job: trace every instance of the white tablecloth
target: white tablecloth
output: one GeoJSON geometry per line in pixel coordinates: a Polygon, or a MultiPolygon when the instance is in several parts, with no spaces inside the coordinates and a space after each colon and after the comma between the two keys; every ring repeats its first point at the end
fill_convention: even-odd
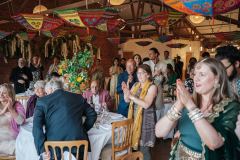
{"type": "MultiPolygon", "coordinates": [[[[163,117],[163,116],[167,114],[168,110],[172,107],[173,103],[169,102],[171,103],[164,103],[164,107],[160,108],[162,109],[156,110],[157,120],[158,120],[163,117]]],[[[162,139],[164,139],[173,138],[174,130],[175,129],[172,129],[167,136],[162,139]]]]}
{"type": "Polygon", "coordinates": [[[16,94],[16,100],[20,102],[23,106],[26,112],[27,104],[28,99],[32,96],[30,95],[34,95],[33,94],[29,95],[31,94],[23,93],[18,93],[20,94],[16,94]]]}
{"type": "MultiPolygon", "coordinates": [[[[36,151],[34,144],[34,141],[32,133],[32,122],[27,122],[26,124],[20,127],[20,131],[18,136],[16,140],[16,160],[38,160],[39,158],[36,151]]],[[[106,144],[111,143],[111,138],[112,134],[111,129],[112,129],[110,124],[100,124],[99,127],[93,127],[93,128],[89,130],[88,134],[90,142],[91,148],[91,152],[88,153],[88,160],[98,160],[100,156],[102,148],[106,145],[106,144]]],[[[115,121],[119,121],[124,119],[121,115],[113,113],[110,113],[111,117],[111,122],[115,121]]]]}

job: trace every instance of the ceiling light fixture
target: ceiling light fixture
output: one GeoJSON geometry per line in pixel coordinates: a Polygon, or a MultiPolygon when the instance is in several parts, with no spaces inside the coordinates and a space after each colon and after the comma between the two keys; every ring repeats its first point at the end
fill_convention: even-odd
{"type": "Polygon", "coordinates": [[[112,5],[119,5],[123,4],[125,0],[109,0],[109,3],[112,5]]]}
{"type": "Polygon", "coordinates": [[[189,18],[191,22],[197,24],[202,23],[205,19],[205,17],[200,15],[190,15],[189,18]]]}
{"type": "Polygon", "coordinates": [[[48,10],[47,7],[46,7],[43,5],[41,5],[41,0],[39,0],[39,4],[38,5],[34,7],[33,12],[33,14],[37,14],[45,11],[48,10]]]}

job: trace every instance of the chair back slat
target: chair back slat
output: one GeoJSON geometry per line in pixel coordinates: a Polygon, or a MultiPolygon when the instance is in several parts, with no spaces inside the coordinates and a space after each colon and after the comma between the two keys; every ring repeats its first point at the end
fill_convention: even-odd
{"type": "Polygon", "coordinates": [[[49,148],[52,148],[54,157],[55,160],[57,160],[57,158],[56,149],[60,149],[62,159],[64,160],[64,148],[68,148],[67,149],[69,152],[69,160],[72,160],[72,154],[71,154],[73,146],[74,148],[75,146],[77,151],[76,155],[76,159],[78,159],[79,155],[79,150],[82,145],[84,148],[84,159],[82,160],[87,160],[88,148],[88,141],[84,140],[78,140],[76,141],[46,141],[44,144],[46,152],[47,151],[49,151],[49,148]]]}
{"type": "Polygon", "coordinates": [[[118,152],[126,150],[129,152],[131,152],[131,145],[132,135],[133,125],[133,121],[132,119],[128,119],[126,120],[114,122],[112,124],[112,160],[113,160],[117,159],[116,154],[116,152],[118,152]]]}

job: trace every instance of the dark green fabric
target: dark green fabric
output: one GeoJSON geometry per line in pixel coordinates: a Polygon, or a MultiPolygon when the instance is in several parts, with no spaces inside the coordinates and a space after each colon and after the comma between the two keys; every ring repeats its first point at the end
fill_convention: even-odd
{"type": "MultiPolygon", "coordinates": [[[[236,127],[237,117],[240,112],[240,103],[236,101],[233,101],[224,107],[224,111],[220,112],[218,118],[217,116],[212,124],[213,126],[221,136],[225,139],[224,144],[223,146],[215,150],[210,150],[206,145],[204,149],[205,151],[205,160],[240,160],[239,154],[240,148],[240,143],[234,131],[236,127]]],[[[176,152],[177,154],[177,148],[178,142],[173,148],[170,154],[170,160],[177,160],[181,159],[181,157],[177,157],[176,152]]],[[[192,132],[193,134],[197,134],[198,135],[196,132],[192,132]]],[[[184,115],[186,111],[183,111],[183,115],[184,115]]],[[[191,140],[187,141],[190,142],[194,142],[191,140]]],[[[189,120],[188,123],[192,123],[189,120]]],[[[181,134],[181,140],[182,138],[182,133],[181,134]]],[[[184,134],[186,132],[184,131],[183,131],[184,134]]]]}
{"type": "Polygon", "coordinates": [[[175,84],[178,77],[178,76],[175,72],[169,76],[168,79],[168,83],[167,81],[168,85],[172,85],[175,84]]]}
{"type": "Polygon", "coordinates": [[[190,119],[188,115],[188,111],[185,107],[182,112],[182,116],[179,121],[179,129],[181,137],[181,140],[184,145],[190,149],[196,152],[201,153],[202,151],[202,142],[200,137],[194,125],[190,119]]]}
{"type": "Polygon", "coordinates": [[[239,145],[239,141],[237,137],[234,132],[236,125],[237,117],[240,111],[240,105],[237,101],[233,101],[224,107],[224,111],[220,113],[219,117],[215,118],[214,122],[212,124],[214,127],[221,135],[225,140],[225,141],[223,146],[215,150],[214,151],[205,146],[205,156],[206,160],[239,160],[240,158],[240,157],[237,157],[237,148],[239,145]]]}

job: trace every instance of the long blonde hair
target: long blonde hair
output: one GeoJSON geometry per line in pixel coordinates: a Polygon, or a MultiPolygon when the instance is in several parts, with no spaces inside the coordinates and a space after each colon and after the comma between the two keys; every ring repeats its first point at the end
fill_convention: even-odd
{"type": "MultiPolygon", "coordinates": [[[[206,58],[200,61],[195,65],[195,70],[199,65],[203,64],[207,65],[210,69],[211,72],[217,77],[218,77],[218,83],[214,88],[213,92],[212,93],[211,103],[214,107],[214,105],[219,103],[222,100],[226,98],[233,98],[233,92],[231,92],[230,86],[227,74],[225,69],[221,62],[220,62],[213,58],[206,58]]],[[[201,95],[200,95],[195,92],[194,91],[193,98],[197,105],[199,105],[201,99],[201,95]]]]}
{"type": "MultiPolygon", "coordinates": [[[[15,93],[14,89],[12,85],[7,83],[2,84],[0,85],[0,89],[3,88],[5,88],[7,91],[8,96],[13,99],[12,100],[14,103],[15,101],[15,93]]],[[[0,111],[0,115],[4,114],[6,112],[8,108],[6,107],[5,107],[0,111]]],[[[2,107],[2,103],[0,101],[0,107],[2,107]]]]}
{"type": "Polygon", "coordinates": [[[12,98],[13,101],[15,101],[15,94],[16,96],[15,91],[12,85],[8,83],[3,83],[5,84],[1,84],[0,87],[1,88],[5,88],[6,89],[8,94],[10,98],[12,98]]]}

